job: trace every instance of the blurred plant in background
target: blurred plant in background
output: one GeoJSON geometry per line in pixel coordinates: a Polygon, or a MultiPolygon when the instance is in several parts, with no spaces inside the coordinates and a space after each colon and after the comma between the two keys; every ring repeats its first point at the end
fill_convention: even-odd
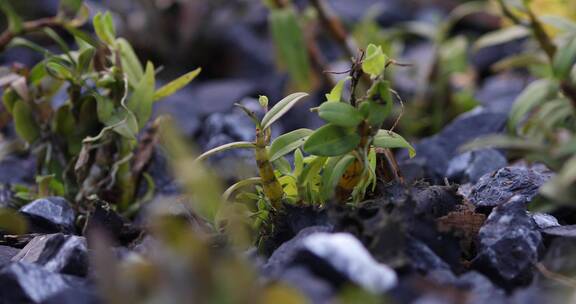
{"type": "MultiPolygon", "coordinates": [[[[479,43],[502,43],[519,35],[531,35],[534,50],[505,60],[507,68],[530,67],[539,66],[540,78],[531,83],[516,100],[510,114],[508,125],[510,136],[496,136],[483,139],[470,144],[469,147],[476,147],[486,145],[508,149],[515,154],[531,161],[542,162],[558,174],[542,187],[540,191],[546,197],[559,203],[572,205],[576,196],[576,68],[576,21],[559,16],[540,16],[540,9],[542,5],[545,12],[550,7],[539,1],[519,3],[511,1],[499,0],[498,2],[504,15],[515,25],[483,38],[479,43]]],[[[553,8],[567,11],[571,4],[558,2],[553,8]]]]}
{"type": "Polygon", "coordinates": [[[29,198],[57,195],[66,196],[80,203],[92,195],[117,204],[118,208],[124,211],[133,203],[137,187],[144,174],[143,170],[150,157],[149,149],[142,145],[137,149],[137,137],[146,126],[151,116],[153,103],[166,97],[183,87],[196,77],[200,70],[191,72],[156,90],[155,85],[155,67],[149,62],[143,67],[129,43],[124,39],[117,37],[111,14],[96,14],[92,23],[98,39],[94,39],[81,28],[88,19],[89,13],[81,1],[63,1],[58,15],[54,17],[24,22],[7,1],[3,1],[1,8],[8,17],[9,25],[0,44],[0,49],[20,47],[31,48],[44,56],[43,60],[30,69],[20,66],[5,67],[1,80],[4,87],[3,105],[14,121],[15,129],[20,138],[28,143],[37,156],[38,189],[29,198]],[[31,32],[41,32],[56,42],[63,54],[57,54],[21,37],[31,32]],[[73,50],[55,29],[64,30],[74,37],[78,49],[73,50]],[[56,95],[64,93],[68,96],[63,103],[56,103],[56,95]]]}

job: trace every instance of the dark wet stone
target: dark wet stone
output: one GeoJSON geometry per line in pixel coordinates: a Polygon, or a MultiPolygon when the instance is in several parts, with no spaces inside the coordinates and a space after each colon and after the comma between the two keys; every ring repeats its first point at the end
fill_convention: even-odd
{"type": "Polygon", "coordinates": [[[295,237],[300,231],[307,227],[318,226],[331,227],[325,210],[319,210],[314,207],[303,207],[288,205],[286,205],[282,213],[277,214],[274,220],[275,224],[273,231],[270,233],[263,233],[260,249],[264,255],[269,256],[281,245],[295,237]]]}
{"type": "Polygon", "coordinates": [[[11,260],[15,262],[32,263],[43,266],[47,270],[60,273],[79,276],[86,276],[88,269],[88,257],[86,240],[84,237],[69,235],[59,234],[53,234],[38,236],[33,239],[15,256],[11,260]]]}
{"type": "Polygon", "coordinates": [[[496,45],[480,49],[472,53],[471,61],[474,66],[479,72],[480,75],[485,75],[491,73],[491,69],[492,65],[501,60],[508,57],[521,52],[524,50],[524,39],[518,39],[509,42],[496,45]]]}
{"type": "Polygon", "coordinates": [[[423,170],[427,179],[437,183],[442,183],[449,165],[450,160],[457,155],[459,147],[475,139],[486,135],[498,133],[504,130],[507,119],[507,114],[492,112],[477,107],[476,109],[461,115],[448,125],[438,134],[422,140],[414,145],[417,152],[416,158],[409,160],[405,151],[400,154],[399,162],[402,169],[405,163],[410,165],[419,164],[424,165],[423,170]]]}
{"type": "Polygon", "coordinates": [[[481,177],[479,181],[475,184],[468,198],[478,209],[486,209],[500,205],[509,200],[512,196],[519,195],[529,202],[538,194],[539,189],[544,183],[550,179],[551,173],[543,171],[537,168],[532,168],[515,166],[513,167],[506,167],[492,173],[487,174],[481,177]]]}
{"type": "Polygon", "coordinates": [[[533,264],[538,261],[538,256],[542,241],[542,237],[535,223],[526,210],[527,198],[520,195],[514,197],[507,202],[494,209],[479,232],[479,245],[478,254],[473,261],[473,267],[486,275],[498,284],[508,289],[520,286],[526,286],[531,282],[533,275],[533,264]]]}
{"type": "Polygon", "coordinates": [[[576,274],[576,259],[573,258],[576,254],[576,235],[570,235],[566,236],[558,237],[551,242],[544,257],[541,262],[549,271],[560,273],[565,275],[572,276],[576,274]]]}
{"type": "MultiPolygon", "coordinates": [[[[154,152],[152,159],[146,170],[147,173],[152,177],[154,184],[154,195],[172,195],[180,193],[180,187],[176,182],[170,170],[170,166],[166,157],[163,151],[157,148],[154,152]]],[[[140,184],[139,192],[139,196],[143,196],[147,190],[147,183],[143,180],[140,184]]]]}
{"type": "MultiPolygon", "coordinates": [[[[438,270],[430,273],[427,277],[429,280],[444,287],[449,286],[458,290],[464,291],[466,295],[466,299],[465,303],[470,304],[481,304],[485,303],[502,304],[507,303],[505,291],[501,289],[493,284],[490,280],[480,273],[475,271],[471,271],[459,276],[454,275],[452,272],[444,270],[438,270]]],[[[429,295],[425,294],[422,298],[433,298],[441,301],[436,303],[462,303],[457,294],[443,294],[432,291],[429,295]]],[[[421,303],[429,303],[425,301],[421,303]]]]}
{"type": "Polygon", "coordinates": [[[485,107],[489,110],[502,113],[508,113],[510,110],[515,100],[527,85],[529,81],[525,76],[512,73],[503,73],[487,78],[477,92],[475,98],[485,107]]]}
{"type": "Polygon", "coordinates": [[[9,263],[14,256],[21,250],[13,247],[0,245],[0,267],[5,265],[9,263]]]}
{"type": "Polygon", "coordinates": [[[413,191],[413,197],[416,202],[416,207],[415,212],[418,214],[427,214],[436,218],[447,215],[447,214],[455,209],[457,205],[461,203],[462,197],[457,193],[458,187],[456,186],[436,186],[429,186],[413,191]]]}
{"type": "Polygon", "coordinates": [[[36,170],[36,165],[35,158],[32,156],[23,157],[13,156],[9,156],[0,160],[0,184],[15,184],[19,183],[26,184],[34,184],[34,173],[36,170]]]}
{"type": "Polygon", "coordinates": [[[555,227],[559,227],[560,225],[557,219],[553,216],[549,214],[537,212],[538,213],[535,213],[531,214],[532,219],[533,219],[537,226],[541,231],[546,229],[549,228],[555,227]]]}
{"type": "Polygon", "coordinates": [[[552,226],[542,229],[542,233],[546,235],[551,236],[570,238],[575,238],[576,240],[576,225],[568,225],[564,226],[552,226]]]}
{"type": "Polygon", "coordinates": [[[475,183],[484,175],[506,166],[508,163],[503,154],[493,149],[483,149],[481,150],[469,151],[462,154],[458,155],[450,160],[446,174],[451,181],[461,184],[466,183],[475,183]]]}
{"type": "Polygon", "coordinates": [[[409,266],[417,271],[425,273],[430,271],[437,270],[450,270],[450,266],[434,253],[427,245],[420,241],[416,240],[411,240],[407,245],[406,253],[410,260],[409,266]]]}
{"type": "Polygon", "coordinates": [[[308,298],[313,303],[332,303],[337,291],[330,283],[317,276],[304,266],[294,266],[296,267],[291,267],[282,272],[278,278],[278,280],[295,288],[308,298]]]}
{"type": "Polygon", "coordinates": [[[94,209],[88,214],[88,216],[85,228],[85,234],[97,229],[98,230],[105,232],[108,236],[112,237],[117,241],[121,241],[125,229],[125,219],[112,209],[110,205],[102,203],[98,203],[94,205],[94,209]]]}
{"type": "Polygon", "coordinates": [[[20,212],[29,218],[32,227],[30,231],[49,233],[55,232],[74,233],[75,229],[75,212],[72,208],[67,200],[61,197],[48,197],[44,198],[38,199],[24,206],[20,210],[20,212]]]}
{"type": "Polygon", "coordinates": [[[315,233],[322,232],[327,232],[331,230],[329,227],[323,226],[312,226],[303,229],[293,238],[285,242],[276,249],[265,264],[262,269],[263,274],[269,277],[279,277],[294,259],[297,253],[301,250],[303,245],[302,243],[305,238],[315,233]]]}
{"type": "Polygon", "coordinates": [[[40,303],[55,295],[68,289],[82,289],[86,288],[85,280],[78,277],[51,272],[38,265],[25,263],[20,263],[12,263],[0,269],[0,299],[5,303],[40,303]]]}
{"type": "Polygon", "coordinates": [[[82,289],[74,288],[68,288],[51,296],[42,302],[42,304],[93,304],[104,303],[101,301],[96,293],[96,289],[80,288],[82,289]]]}

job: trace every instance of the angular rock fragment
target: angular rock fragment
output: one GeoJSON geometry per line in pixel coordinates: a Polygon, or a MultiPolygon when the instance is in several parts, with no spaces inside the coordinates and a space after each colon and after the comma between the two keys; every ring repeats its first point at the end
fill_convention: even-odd
{"type": "Polygon", "coordinates": [[[516,195],[519,195],[525,199],[528,204],[538,193],[540,186],[550,179],[551,173],[535,168],[531,168],[515,166],[513,167],[506,167],[492,173],[482,176],[470,192],[469,200],[479,209],[488,209],[504,203],[516,195]]]}
{"type": "Polygon", "coordinates": [[[64,275],[48,271],[42,267],[37,265],[17,262],[18,263],[12,263],[0,269],[0,299],[5,303],[41,303],[50,297],[70,288],[78,289],[82,289],[86,288],[85,280],[74,276],[64,275]]]}
{"type": "Polygon", "coordinates": [[[483,175],[494,171],[506,166],[508,163],[503,154],[493,149],[483,149],[481,150],[469,151],[459,155],[450,160],[446,175],[450,180],[461,184],[464,183],[476,183],[483,175]]]}
{"type": "Polygon", "coordinates": [[[514,197],[507,202],[494,209],[479,232],[479,247],[478,254],[473,261],[473,267],[488,276],[495,282],[508,289],[529,284],[533,276],[533,266],[538,260],[539,251],[541,247],[542,237],[534,221],[527,213],[526,208],[527,200],[525,196],[520,195],[514,197]]]}
{"type": "Polygon", "coordinates": [[[84,237],[69,235],[59,234],[53,234],[38,236],[33,239],[15,256],[11,260],[15,262],[30,263],[38,264],[42,266],[47,270],[54,272],[79,276],[86,276],[88,267],[88,259],[86,239],[84,237]]]}
{"type": "Polygon", "coordinates": [[[61,197],[47,197],[45,198],[38,199],[24,206],[20,210],[20,212],[29,218],[32,226],[31,230],[35,232],[50,233],[56,232],[73,233],[75,230],[75,212],[72,208],[67,200],[61,197]]]}

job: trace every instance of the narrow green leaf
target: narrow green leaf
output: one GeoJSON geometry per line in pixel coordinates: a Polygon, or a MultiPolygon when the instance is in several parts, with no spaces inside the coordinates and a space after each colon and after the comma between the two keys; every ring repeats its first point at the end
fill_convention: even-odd
{"type": "Polygon", "coordinates": [[[295,12],[290,6],[285,8],[273,9],[270,13],[269,18],[270,30],[281,63],[283,67],[286,67],[291,78],[296,84],[299,89],[303,90],[307,90],[311,88],[311,72],[309,59],[307,51],[306,43],[295,12]]]}
{"type": "Polygon", "coordinates": [[[246,179],[245,179],[238,182],[229,187],[223,194],[222,196],[225,201],[229,201],[231,197],[232,194],[240,189],[247,187],[256,185],[261,184],[262,179],[259,177],[254,177],[246,179]]]}
{"type": "Polygon", "coordinates": [[[340,80],[336,85],[331,91],[330,93],[325,95],[326,97],[326,101],[329,102],[340,102],[342,98],[342,94],[344,86],[347,81],[351,79],[350,75],[340,80]]]}
{"type": "Polygon", "coordinates": [[[293,151],[303,145],[306,140],[313,132],[312,130],[308,129],[298,129],[282,135],[276,138],[272,143],[270,147],[269,154],[270,161],[274,161],[279,158],[293,151]]]}
{"type": "Polygon", "coordinates": [[[201,68],[194,69],[195,70],[183,75],[167,84],[155,92],[154,97],[155,101],[162,99],[171,95],[188,85],[192,80],[196,78],[201,71],[201,68]]]}
{"type": "Polygon", "coordinates": [[[559,87],[557,83],[548,79],[540,79],[532,83],[517,97],[511,110],[508,125],[509,129],[512,130],[517,126],[526,115],[536,107],[555,95],[558,91],[559,87]]]}
{"type": "Polygon", "coordinates": [[[15,104],[13,110],[13,117],[17,134],[23,139],[28,142],[31,143],[40,136],[40,130],[37,124],[34,116],[31,109],[28,104],[21,100],[18,100],[15,104]]]}
{"type": "Polygon", "coordinates": [[[416,153],[415,149],[401,136],[391,131],[385,130],[379,130],[373,140],[373,146],[381,148],[405,148],[409,150],[409,154],[410,158],[415,157],[416,153]]]}
{"type": "Polygon", "coordinates": [[[327,157],[316,157],[309,163],[303,168],[302,173],[298,177],[297,181],[298,185],[302,186],[307,184],[311,182],[314,178],[318,176],[324,165],[328,159],[327,157]]]}
{"type": "Polygon", "coordinates": [[[318,115],[324,120],[330,123],[344,127],[356,127],[362,122],[364,118],[360,111],[354,107],[349,104],[340,102],[324,102],[319,108],[318,115]]]}
{"type": "Polygon", "coordinates": [[[82,50],[78,56],[78,64],[77,69],[79,74],[82,75],[88,72],[89,70],[96,51],[93,47],[89,47],[82,50]]]}
{"type": "Polygon", "coordinates": [[[576,35],[572,35],[569,39],[568,43],[563,47],[558,49],[554,57],[553,62],[553,68],[555,75],[558,79],[563,80],[567,79],[571,71],[576,63],[576,35]]]}
{"type": "Polygon", "coordinates": [[[518,39],[528,37],[530,34],[530,30],[523,26],[511,26],[495,31],[491,32],[481,37],[476,41],[474,45],[474,49],[478,50],[484,48],[509,42],[518,39]]]}
{"type": "Polygon", "coordinates": [[[122,66],[128,77],[129,82],[132,87],[135,87],[140,81],[144,74],[144,70],[141,63],[130,44],[126,39],[122,38],[118,38],[116,41],[118,49],[119,49],[122,66]]]}
{"type": "Polygon", "coordinates": [[[234,149],[247,148],[251,149],[255,148],[255,144],[251,142],[234,142],[219,146],[203,153],[197,158],[197,162],[205,159],[215,154],[234,149]]]}
{"type": "Polygon", "coordinates": [[[545,196],[565,204],[575,204],[573,199],[576,194],[576,155],[565,162],[560,172],[552,178],[540,188],[540,192],[545,196]]]}
{"type": "Polygon", "coordinates": [[[94,18],[93,21],[94,30],[99,39],[103,42],[109,45],[113,45],[114,43],[116,34],[112,16],[110,12],[104,13],[106,14],[97,13],[94,18]]]}
{"type": "Polygon", "coordinates": [[[0,9],[6,16],[8,20],[8,27],[11,32],[16,34],[21,33],[23,24],[22,20],[11,5],[9,0],[0,0],[0,9]]]}
{"type": "Polygon", "coordinates": [[[155,81],[154,66],[148,61],[144,75],[134,89],[134,91],[127,101],[126,105],[129,110],[133,112],[138,122],[138,126],[141,130],[146,124],[151,117],[154,98],[155,81]]]}
{"type": "Polygon", "coordinates": [[[338,159],[334,164],[333,162],[333,168],[328,172],[323,173],[327,175],[327,182],[321,186],[323,187],[322,192],[324,200],[326,201],[332,198],[334,194],[335,189],[339,181],[344,174],[349,165],[356,159],[352,154],[348,154],[338,159]]]}
{"type": "Polygon", "coordinates": [[[298,102],[308,95],[307,93],[293,93],[280,101],[273,106],[266,114],[263,118],[261,122],[261,128],[264,130],[270,127],[273,123],[279,119],[287,112],[298,102]]]}
{"type": "Polygon", "coordinates": [[[387,60],[388,60],[387,56],[383,52],[381,46],[377,46],[373,44],[369,44],[366,50],[366,56],[362,64],[362,68],[365,73],[370,74],[373,78],[382,74],[385,68],[387,60]]]}
{"type": "Polygon", "coordinates": [[[361,138],[354,128],[346,128],[332,124],[327,124],[314,132],[306,141],[304,145],[304,151],[312,155],[325,156],[336,156],[348,153],[359,145],[361,138]]]}

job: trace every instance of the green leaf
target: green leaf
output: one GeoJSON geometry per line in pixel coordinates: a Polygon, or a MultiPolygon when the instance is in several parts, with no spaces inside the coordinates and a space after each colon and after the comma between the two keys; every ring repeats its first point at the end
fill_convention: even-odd
{"type": "Polygon", "coordinates": [[[491,32],[481,37],[476,41],[474,45],[474,49],[478,50],[484,48],[509,42],[518,39],[528,37],[530,34],[530,30],[523,26],[511,26],[495,31],[491,32]]]}
{"type": "Polygon", "coordinates": [[[282,135],[276,138],[272,143],[270,147],[269,154],[270,161],[274,161],[279,158],[293,151],[303,145],[306,140],[313,132],[312,130],[308,129],[298,129],[282,135]]]}
{"type": "Polygon", "coordinates": [[[558,49],[554,57],[553,62],[553,68],[555,75],[558,79],[563,80],[567,79],[572,69],[576,63],[576,35],[572,35],[569,39],[569,42],[563,47],[558,49]]]}
{"type": "Polygon", "coordinates": [[[18,100],[15,104],[13,110],[13,115],[15,126],[16,131],[19,136],[27,142],[31,143],[39,137],[40,133],[40,129],[36,121],[31,109],[28,104],[21,100],[18,100]]]}
{"type": "Polygon", "coordinates": [[[311,182],[314,178],[316,176],[318,176],[324,165],[328,159],[327,157],[316,157],[309,163],[303,168],[302,172],[298,177],[298,185],[302,186],[307,184],[311,182]]]}
{"type": "Polygon", "coordinates": [[[279,119],[287,112],[298,102],[309,94],[303,93],[293,93],[280,101],[273,106],[266,114],[263,118],[261,122],[261,128],[264,130],[270,127],[273,123],[279,119]]]}
{"type": "Polygon", "coordinates": [[[6,88],[2,97],[4,106],[7,111],[12,115],[13,115],[13,111],[14,107],[18,100],[22,100],[21,99],[13,88],[6,88]]]}
{"type": "Polygon", "coordinates": [[[116,32],[114,25],[112,16],[110,12],[104,14],[98,13],[94,16],[93,23],[94,30],[96,34],[100,40],[108,45],[113,45],[115,40],[116,32]]]}
{"type": "Polygon", "coordinates": [[[58,57],[53,57],[46,62],[45,67],[47,73],[53,77],[57,79],[64,80],[72,80],[74,79],[72,69],[71,67],[59,60],[54,60],[58,57]]]}
{"type": "Polygon", "coordinates": [[[360,111],[355,108],[349,104],[340,102],[324,102],[319,108],[318,115],[324,120],[330,123],[341,126],[346,127],[356,127],[362,122],[364,118],[360,111]]]}
{"type": "Polygon", "coordinates": [[[79,55],[78,56],[78,65],[77,69],[79,74],[82,75],[88,72],[90,69],[92,61],[97,50],[92,47],[88,47],[81,51],[79,55]]]}
{"type": "Polygon", "coordinates": [[[12,33],[17,34],[21,32],[22,30],[23,24],[22,20],[11,5],[9,0],[0,0],[0,9],[6,16],[8,20],[8,28],[12,33]]]}
{"type": "Polygon", "coordinates": [[[19,235],[27,233],[28,226],[27,222],[23,216],[14,210],[7,208],[0,208],[0,230],[2,230],[10,233],[19,235]]]}
{"type": "Polygon", "coordinates": [[[376,129],[379,129],[392,110],[393,102],[389,82],[381,80],[373,84],[373,85],[368,92],[368,100],[364,102],[360,105],[360,111],[372,127],[376,129]]]}
{"type": "Polygon", "coordinates": [[[134,91],[126,103],[128,109],[133,112],[138,122],[138,126],[141,130],[146,124],[151,116],[154,99],[155,79],[155,74],[153,63],[148,62],[144,75],[138,84],[134,87],[134,91]]]}
{"type": "Polygon", "coordinates": [[[75,120],[70,105],[64,105],[57,109],[55,117],[53,121],[54,125],[53,127],[55,132],[61,136],[67,137],[72,135],[77,128],[75,120]]]}
{"type": "Polygon", "coordinates": [[[270,30],[281,64],[286,67],[291,78],[300,90],[307,90],[311,88],[311,72],[306,43],[295,12],[291,7],[284,8],[274,9],[270,12],[269,19],[270,30]]]}
{"type": "Polygon", "coordinates": [[[314,132],[306,141],[303,148],[305,152],[313,155],[324,156],[336,156],[345,154],[351,151],[359,145],[361,138],[354,128],[346,128],[332,124],[327,124],[314,132]]]}
{"type": "Polygon", "coordinates": [[[545,196],[565,204],[575,204],[573,199],[576,194],[576,155],[565,162],[560,172],[552,178],[540,188],[540,192],[545,196]]]}
{"type": "Polygon", "coordinates": [[[381,148],[405,148],[409,150],[409,154],[410,158],[415,157],[416,153],[415,149],[401,136],[391,131],[385,130],[379,130],[373,140],[373,146],[381,148]]]}
{"type": "Polygon", "coordinates": [[[255,144],[251,142],[234,142],[219,146],[203,153],[197,158],[197,162],[205,159],[215,154],[223,152],[229,150],[243,148],[248,148],[252,149],[255,148],[255,144]]]}
{"type": "Polygon", "coordinates": [[[330,93],[325,95],[326,97],[326,101],[329,102],[339,102],[341,101],[343,89],[346,82],[347,81],[351,79],[352,78],[348,76],[339,81],[336,85],[331,91],[330,93]]]}
{"type": "Polygon", "coordinates": [[[363,61],[362,68],[365,73],[369,74],[374,77],[381,75],[385,69],[388,58],[383,52],[381,46],[377,46],[373,44],[369,44],[367,48],[366,53],[366,57],[363,61]]]}
{"type": "Polygon", "coordinates": [[[262,181],[260,177],[254,177],[246,179],[245,179],[238,182],[229,187],[223,194],[222,196],[225,201],[229,201],[232,194],[240,189],[247,187],[256,185],[261,184],[261,180],[262,181]]]}
{"type": "Polygon", "coordinates": [[[291,175],[292,171],[291,165],[289,161],[284,157],[279,157],[273,161],[273,167],[276,171],[280,173],[281,176],[286,175],[291,175]]]}
{"type": "Polygon", "coordinates": [[[325,172],[324,174],[328,174],[327,183],[322,185],[323,189],[322,191],[324,200],[329,200],[334,195],[334,191],[338,183],[346,171],[348,167],[355,159],[354,155],[348,154],[337,160],[337,161],[334,165],[333,169],[329,172],[325,172]]]}
{"type": "Polygon", "coordinates": [[[129,82],[132,87],[135,87],[140,81],[144,74],[144,70],[141,63],[129,42],[123,38],[118,38],[116,41],[120,54],[123,69],[126,73],[128,77],[129,82]]]}
{"type": "Polygon", "coordinates": [[[167,84],[155,92],[154,97],[155,101],[162,99],[171,95],[183,88],[187,85],[195,78],[196,78],[201,71],[201,68],[194,69],[195,70],[183,75],[167,84]]]}
{"type": "Polygon", "coordinates": [[[554,96],[558,91],[559,87],[557,83],[548,79],[540,79],[530,84],[517,98],[514,103],[510,113],[508,124],[509,129],[512,130],[520,123],[524,116],[535,108],[554,96]]]}
{"type": "Polygon", "coordinates": [[[97,102],[97,112],[98,120],[102,123],[106,125],[110,125],[110,123],[109,123],[111,119],[114,114],[114,102],[97,93],[93,93],[92,96],[94,97],[97,102]]]}
{"type": "Polygon", "coordinates": [[[543,16],[538,16],[540,21],[545,24],[548,25],[552,26],[562,31],[569,32],[575,32],[576,34],[576,22],[567,18],[555,15],[545,15],[543,16]]]}

